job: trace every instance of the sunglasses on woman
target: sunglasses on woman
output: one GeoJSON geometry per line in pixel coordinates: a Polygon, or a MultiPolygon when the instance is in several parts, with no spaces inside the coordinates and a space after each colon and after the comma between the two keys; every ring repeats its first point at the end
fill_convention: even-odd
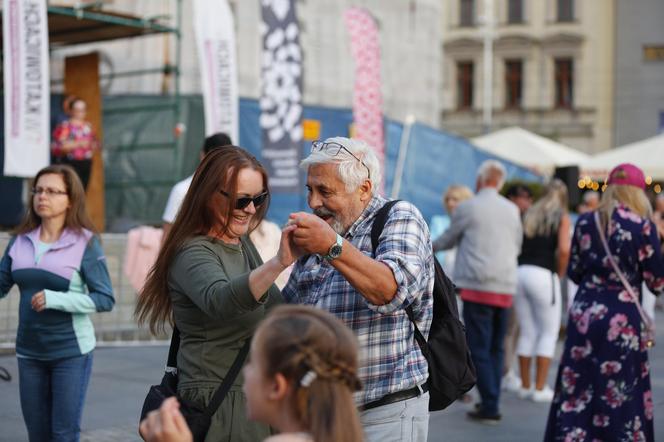
{"type": "MultiPolygon", "coordinates": [[[[240,210],[244,209],[251,203],[253,203],[254,207],[257,208],[263,204],[267,199],[269,195],[268,190],[262,193],[252,197],[240,197],[236,199],[235,209],[240,210]]],[[[226,192],[222,190],[218,190],[221,194],[229,198],[231,196],[226,192]]]]}

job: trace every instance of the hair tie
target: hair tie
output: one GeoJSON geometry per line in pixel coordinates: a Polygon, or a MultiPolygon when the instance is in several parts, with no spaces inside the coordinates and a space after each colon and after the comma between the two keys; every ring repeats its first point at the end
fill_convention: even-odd
{"type": "Polygon", "coordinates": [[[310,370],[301,378],[300,383],[301,386],[306,388],[310,386],[313,381],[318,377],[317,373],[313,370],[310,370]]]}

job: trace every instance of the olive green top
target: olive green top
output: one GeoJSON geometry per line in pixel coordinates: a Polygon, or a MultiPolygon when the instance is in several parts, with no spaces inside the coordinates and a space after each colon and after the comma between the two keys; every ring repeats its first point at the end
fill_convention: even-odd
{"type": "MultiPolygon", "coordinates": [[[[239,245],[230,244],[207,236],[199,236],[188,241],[176,256],[170,269],[168,279],[169,293],[172,301],[175,322],[180,332],[181,341],[177,359],[179,379],[178,390],[186,388],[218,386],[230,368],[244,342],[251,338],[258,324],[271,308],[283,301],[278,288],[273,284],[258,302],[250,292],[248,279],[250,271],[263,263],[252,242],[243,236],[239,245]]],[[[242,374],[233,383],[235,390],[242,386],[242,374]]]]}

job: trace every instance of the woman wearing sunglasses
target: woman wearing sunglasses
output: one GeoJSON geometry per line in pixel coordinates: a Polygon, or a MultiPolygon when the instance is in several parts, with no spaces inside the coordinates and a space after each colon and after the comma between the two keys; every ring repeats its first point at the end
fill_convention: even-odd
{"type": "MultiPolygon", "coordinates": [[[[198,166],[189,189],[157,260],[139,297],[136,313],[139,323],[147,322],[153,333],[163,330],[165,323],[174,321],[180,332],[180,346],[177,360],[179,380],[178,397],[205,407],[225,377],[245,342],[251,338],[257,325],[273,307],[282,301],[280,293],[273,282],[297,258],[290,246],[290,234],[294,226],[286,227],[282,233],[280,246],[277,256],[264,263],[247,235],[264,219],[269,203],[268,178],[264,168],[253,156],[242,149],[236,147],[211,151],[198,166]]],[[[269,429],[266,425],[249,422],[246,416],[245,398],[241,390],[242,381],[239,375],[228,394],[214,415],[206,440],[260,441],[269,436],[269,429]]]]}

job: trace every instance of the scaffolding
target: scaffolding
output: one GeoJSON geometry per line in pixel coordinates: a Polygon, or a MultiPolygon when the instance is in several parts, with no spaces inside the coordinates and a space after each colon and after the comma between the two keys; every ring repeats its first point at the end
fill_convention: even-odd
{"type": "MultiPolygon", "coordinates": [[[[152,17],[142,17],[105,9],[104,1],[80,2],[73,6],[64,6],[48,2],[47,7],[50,52],[78,45],[161,34],[173,35],[175,56],[172,62],[165,59],[161,65],[118,72],[100,73],[99,80],[108,80],[145,75],[162,75],[172,80],[172,86],[155,100],[151,102],[135,102],[129,105],[111,101],[111,106],[104,105],[102,111],[102,121],[115,116],[131,119],[133,115],[159,112],[161,117],[168,111],[168,120],[178,124],[182,118],[182,101],[180,85],[181,67],[181,58],[182,0],[172,0],[175,25],[167,24],[174,18],[170,15],[163,15],[152,17]]],[[[153,188],[169,188],[182,174],[182,137],[178,137],[173,130],[169,130],[168,141],[161,136],[161,141],[157,143],[144,140],[140,143],[112,145],[117,141],[103,144],[113,161],[120,156],[139,155],[144,152],[162,149],[157,155],[170,158],[173,173],[162,173],[152,180],[120,179],[112,174],[106,176],[105,187],[107,191],[123,191],[136,185],[153,188]]],[[[62,79],[51,80],[51,85],[62,83],[62,79]]],[[[0,30],[0,42],[3,35],[0,30]]],[[[138,171],[139,176],[144,175],[138,171]]]]}

